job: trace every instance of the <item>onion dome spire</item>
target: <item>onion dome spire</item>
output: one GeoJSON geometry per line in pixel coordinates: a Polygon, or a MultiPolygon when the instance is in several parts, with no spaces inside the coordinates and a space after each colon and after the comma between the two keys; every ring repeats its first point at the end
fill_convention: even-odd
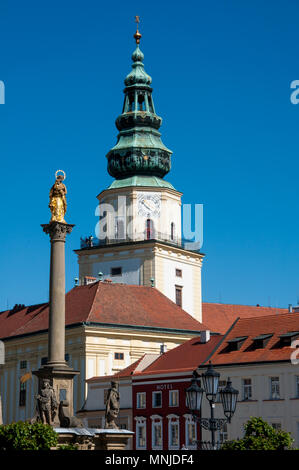
{"type": "Polygon", "coordinates": [[[156,115],[152,97],[151,78],[145,71],[143,62],[144,56],[139,47],[141,36],[138,27],[139,17],[136,17],[137,26],[137,30],[134,36],[136,43],[136,48],[132,55],[132,70],[126,77],[124,81],[125,85],[124,93],[125,97],[122,113],[116,120],[116,127],[120,131],[117,138],[117,143],[107,154],[109,174],[117,179],[121,179],[136,175],[151,176],[162,178],[169,172],[171,165],[171,152],[161,141],[161,135],[158,130],[162,124],[162,119],[156,115]]]}

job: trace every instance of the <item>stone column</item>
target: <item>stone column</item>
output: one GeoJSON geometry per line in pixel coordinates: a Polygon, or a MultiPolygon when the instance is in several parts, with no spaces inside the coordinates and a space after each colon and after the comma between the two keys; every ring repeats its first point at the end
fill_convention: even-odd
{"type": "Polygon", "coordinates": [[[51,247],[50,276],[50,294],[49,317],[48,357],[47,366],[57,368],[65,368],[67,365],[65,361],[65,243],[66,235],[70,233],[75,226],[59,222],[53,222],[46,225],[42,225],[44,232],[50,235],[51,247]]]}
{"type": "Polygon", "coordinates": [[[48,343],[48,356],[47,363],[38,370],[32,373],[38,377],[37,415],[32,419],[38,419],[48,423],[55,427],[83,426],[74,415],[73,404],[73,378],[80,373],[72,369],[65,361],[65,245],[66,235],[70,233],[74,225],[53,221],[46,225],[42,225],[44,232],[50,235],[51,248],[50,269],[49,316],[48,343]],[[51,408],[51,413],[48,413],[43,401],[48,403],[51,408]]]}

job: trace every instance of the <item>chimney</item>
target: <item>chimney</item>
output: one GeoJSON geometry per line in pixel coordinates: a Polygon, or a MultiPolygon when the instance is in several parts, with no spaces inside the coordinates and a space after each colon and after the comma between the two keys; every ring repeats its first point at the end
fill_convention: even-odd
{"type": "Polygon", "coordinates": [[[200,342],[204,344],[205,343],[207,343],[210,339],[210,330],[205,330],[200,333],[200,342]]]}
{"type": "Polygon", "coordinates": [[[289,304],[288,307],[288,312],[291,313],[293,312],[293,308],[292,304],[289,304]]]}
{"type": "Polygon", "coordinates": [[[160,345],[160,354],[163,354],[167,352],[167,345],[163,343],[163,344],[160,345]]]}

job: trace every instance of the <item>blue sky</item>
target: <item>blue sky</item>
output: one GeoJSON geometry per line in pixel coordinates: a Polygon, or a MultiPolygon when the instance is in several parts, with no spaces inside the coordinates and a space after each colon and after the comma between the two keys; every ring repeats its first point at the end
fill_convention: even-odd
{"type": "Polygon", "coordinates": [[[80,236],[92,234],[95,226],[96,195],[113,181],[106,171],[106,154],[116,141],[115,118],[121,113],[123,98],[123,80],[131,68],[131,55],[134,49],[135,15],[141,16],[142,49],[146,71],[152,76],[156,111],[164,120],[161,128],[163,143],[173,151],[172,169],[167,178],[183,194],[183,203],[204,203],[204,238],[203,297],[204,301],[286,307],[289,303],[296,304],[299,297],[299,257],[298,244],[299,106],[290,103],[290,83],[299,78],[298,27],[299,4],[294,0],[243,0],[187,1],[115,2],[53,0],[49,2],[1,0],[0,21],[0,80],[5,82],[6,104],[0,105],[1,209],[0,255],[0,310],[18,303],[36,303],[48,299],[49,241],[39,225],[49,221],[48,194],[56,170],[62,168],[67,173],[68,203],[67,221],[76,225],[67,243],[67,289],[71,288],[78,273],[75,249],[79,247],[80,236]]]}

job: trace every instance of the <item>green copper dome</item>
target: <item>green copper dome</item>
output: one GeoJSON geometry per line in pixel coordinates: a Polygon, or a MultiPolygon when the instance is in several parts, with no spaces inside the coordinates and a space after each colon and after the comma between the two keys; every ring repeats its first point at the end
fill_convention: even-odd
{"type": "Polygon", "coordinates": [[[144,56],[138,45],[132,55],[132,70],[126,77],[124,81],[126,87],[124,90],[125,98],[122,113],[116,120],[116,126],[119,131],[116,144],[107,154],[109,174],[118,180],[134,176],[153,176],[158,178],[162,178],[170,171],[171,165],[171,156],[172,152],[162,143],[159,129],[163,120],[156,115],[152,97],[151,78],[145,71],[143,62],[144,56]]]}
{"type": "Polygon", "coordinates": [[[136,187],[155,187],[166,188],[175,190],[172,184],[162,179],[155,176],[133,176],[127,178],[115,180],[111,184],[108,189],[116,189],[135,186],[136,187]]]}

